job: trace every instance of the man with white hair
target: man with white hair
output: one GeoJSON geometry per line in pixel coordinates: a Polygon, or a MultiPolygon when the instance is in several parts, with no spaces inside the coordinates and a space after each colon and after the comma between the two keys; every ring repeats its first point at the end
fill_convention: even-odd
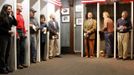
{"type": "Polygon", "coordinates": [[[56,15],[52,14],[50,16],[50,21],[48,22],[48,26],[50,33],[50,37],[49,35],[50,40],[50,44],[49,57],[51,59],[54,57],[52,56],[59,57],[60,57],[60,53],[58,45],[59,32],[59,28],[58,23],[55,18],[55,16],[56,15]]]}
{"type": "Polygon", "coordinates": [[[26,31],[24,23],[24,21],[23,17],[21,13],[22,11],[22,7],[21,3],[17,3],[17,11],[16,15],[17,19],[16,17],[17,21],[17,28],[16,26],[17,30],[16,28],[17,32],[17,67],[18,69],[22,69],[26,67],[27,67],[24,62],[25,61],[24,57],[25,59],[25,43],[26,35],[26,31]]]}
{"type": "Polygon", "coordinates": [[[127,58],[128,51],[127,47],[128,49],[129,35],[131,33],[129,33],[132,28],[131,22],[128,18],[128,12],[127,11],[123,11],[121,15],[122,17],[121,18],[117,20],[117,26],[118,36],[117,34],[118,40],[118,58],[121,59],[122,59],[126,60],[127,58]]]}

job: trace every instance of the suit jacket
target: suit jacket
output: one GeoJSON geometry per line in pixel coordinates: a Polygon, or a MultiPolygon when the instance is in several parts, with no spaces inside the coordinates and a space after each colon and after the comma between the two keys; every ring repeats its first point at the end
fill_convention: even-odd
{"type": "Polygon", "coordinates": [[[57,32],[59,32],[59,28],[58,23],[57,21],[50,20],[48,23],[48,28],[50,32],[50,34],[49,38],[52,39],[53,36],[57,35],[57,32]],[[54,23],[55,21],[55,25],[54,27],[54,23]]]}
{"type": "Polygon", "coordinates": [[[95,35],[96,27],[96,20],[94,19],[90,19],[92,20],[85,20],[84,23],[84,31],[85,33],[89,31],[91,33],[87,36],[89,36],[89,39],[95,39],[95,35]]]}

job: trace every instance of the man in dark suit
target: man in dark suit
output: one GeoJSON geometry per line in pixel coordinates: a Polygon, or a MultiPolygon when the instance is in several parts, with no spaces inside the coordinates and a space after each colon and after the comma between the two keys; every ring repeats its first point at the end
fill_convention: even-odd
{"type": "Polygon", "coordinates": [[[52,14],[50,16],[50,21],[48,22],[48,26],[50,33],[49,40],[50,38],[50,44],[49,48],[50,46],[49,53],[49,57],[50,59],[55,56],[56,57],[60,57],[60,53],[58,45],[59,32],[59,28],[58,23],[55,18],[55,16],[56,15],[52,14]]]}

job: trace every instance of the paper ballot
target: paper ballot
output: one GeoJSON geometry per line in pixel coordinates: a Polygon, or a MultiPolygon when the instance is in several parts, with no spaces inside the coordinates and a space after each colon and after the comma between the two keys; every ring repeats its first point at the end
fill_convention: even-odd
{"type": "Polygon", "coordinates": [[[48,33],[47,32],[47,28],[45,26],[42,31],[43,31],[44,34],[48,33]]]}
{"type": "Polygon", "coordinates": [[[32,25],[32,27],[36,32],[37,30],[37,29],[35,25],[32,25]]]}

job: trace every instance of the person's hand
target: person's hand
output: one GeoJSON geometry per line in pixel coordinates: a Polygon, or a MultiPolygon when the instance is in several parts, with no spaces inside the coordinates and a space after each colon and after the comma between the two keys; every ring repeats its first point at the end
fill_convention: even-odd
{"type": "Polygon", "coordinates": [[[12,10],[9,14],[9,17],[12,17],[13,16],[13,12],[12,10]]]}
{"type": "Polygon", "coordinates": [[[20,36],[17,36],[17,39],[20,39],[20,36]]]}
{"type": "Polygon", "coordinates": [[[10,35],[11,33],[11,36],[14,36],[15,35],[14,31],[10,30],[8,31],[10,35]]]}
{"type": "Polygon", "coordinates": [[[127,29],[127,27],[125,26],[123,26],[123,29],[127,29]]]}
{"type": "Polygon", "coordinates": [[[59,35],[58,31],[57,34],[58,35],[59,35]]]}
{"type": "Polygon", "coordinates": [[[91,34],[91,31],[88,31],[87,34],[91,34]]]}
{"type": "Polygon", "coordinates": [[[15,33],[11,30],[7,31],[11,34],[15,33]]]}
{"type": "Polygon", "coordinates": [[[22,35],[24,36],[22,37],[27,38],[27,35],[25,34],[22,35]]]}
{"type": "Polygon", "coordinates": [[[31,28],[33,25],[33,24],[29,24],[31,28]]]}

